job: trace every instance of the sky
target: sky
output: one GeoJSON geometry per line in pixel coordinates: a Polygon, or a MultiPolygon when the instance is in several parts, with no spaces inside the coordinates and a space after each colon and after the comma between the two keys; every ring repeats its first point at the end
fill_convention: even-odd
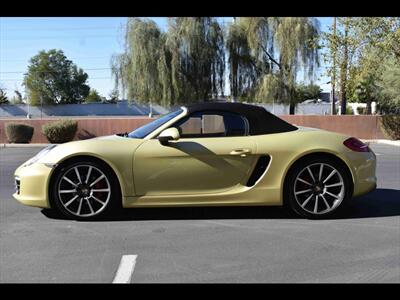
{"type": "MultiPolygon", "coordinates": [[[[95,89],[103,96],[108,97],[114,86],[110,68],[110,59],[112,55],[123,52],[123,26],[126,22],[127,17],[0,17],[0,87],[5,88],[8,96],[13,97],[15,88],[24,93],[22,82],[24,73],[26,73],[30,58],[35,55],[41,50],[62,49],[67,58],[88,73],[89,77],[88,82],[91,88],[95,89]]],[[[323,75],[325,67],[321,58],[321,67],[317,73],[317,82],[324,91],[329,91],[330,87],[326,82],[330,79],[323,75]]],[[[162,30],[167,30],[167,17],[154,17],[150,19],[155,21],[162,30]]],[[[326,31],[332,22],[332,17],[320,17],[321,30],[326,31]]],[[[233,17],[219,17],[218,22],[232,22],[233,17]]],[[[226,84],[226,92],[230,86],[226,84]]]]}

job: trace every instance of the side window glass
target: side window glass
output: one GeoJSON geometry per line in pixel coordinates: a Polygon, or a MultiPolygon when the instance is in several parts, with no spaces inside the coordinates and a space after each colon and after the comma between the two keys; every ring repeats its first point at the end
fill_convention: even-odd
{"type": "Polygon", "coordinates": [[[244,136],[248,134],[248,124],[247,120],[242,117],[238,115],[229,113],[224,115],[224,121],[226,129],[226,136],[244,136]]]}
{"type": "Polygon", "coordinates": [[[204,114],[202,120],[203,124],[202,125],[202,130],[203,128],[202,134],[206,135],[210,135],[225,136],[226,131],[225,129],[224,118],[222,115],[212,114],[204,114]]]}
{"type": "Polygon", "coordinates": [[[179,131],[181,136],[196,136],[201,134],[202,125],[202,121],[201,116],[192,116],[187,119],[187,120],[177,127],[178,131],[179,131]]]}
{"type": "Polygon", "coordinates": [[[174,124],[173,127],[177,128],[182,138],[211,137],[240,136],[244,136],[248,134],[248,123],[245,118],[239,115],[227,112],[198,112],[193,114],[174,124]]]}

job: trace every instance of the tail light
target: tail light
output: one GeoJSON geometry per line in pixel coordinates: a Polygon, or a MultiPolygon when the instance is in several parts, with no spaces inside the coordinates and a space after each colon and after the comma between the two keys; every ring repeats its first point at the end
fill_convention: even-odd
{"type": "Polygon", "coordinates": [[[370,152],[369,146],[356,138],[352,137],[344,141],[343,144],[348,148],[354,151],[359,152],[370,152]]]}

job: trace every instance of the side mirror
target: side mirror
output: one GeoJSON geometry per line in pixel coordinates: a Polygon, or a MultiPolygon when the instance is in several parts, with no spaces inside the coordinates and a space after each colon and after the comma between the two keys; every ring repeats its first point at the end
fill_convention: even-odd
{"type": "Polygon", "coordinates": [[[174,127],[166,129],[159,134],[158,138],[159,142],[163,145],[167,145],[169,141],[173,140],[175,141],[179,139],[180,137],[179,131],[175,128],[174,127]]]}

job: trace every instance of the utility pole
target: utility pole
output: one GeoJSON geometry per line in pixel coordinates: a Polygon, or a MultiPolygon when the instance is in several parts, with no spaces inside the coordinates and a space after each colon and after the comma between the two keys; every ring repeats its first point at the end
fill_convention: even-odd
{"type": "Polygon", "coordinates": [[[336,72],[336,27],[336,17],[334,17],[333,22],[333,66],[331,82],[332,86],[331,99],[332,103],[331,104],[331,114],[334,115],[336,114],[335,101],[335,92],[336,72]]]}
{"type": "Polygon", "coordinates": [[[341,65],[340,82],[340,98],[339,96],[341,103],[341,114],[344,115],[346,114],[346,105],[347,107],[346,95],[347,72],[348,66],[348,40],[349,20],[347,16],[345,19],[344,40],[344,49],[343,60],[341,65]]]}
{"type": "MultiPolygon", "coordinates": [[[[233,69],[231,64],[230,68],[233,88],[231,86],[231,94],[232,100],[230,101],[235,102],[236,102],[236,97],[235,92],[237,88],[236,85],[236,77],[233,77],[237,74],[234,74],[233,69]]],[[[236,24],[236,17],[233,17],[233,23],[236,24]]]]}

